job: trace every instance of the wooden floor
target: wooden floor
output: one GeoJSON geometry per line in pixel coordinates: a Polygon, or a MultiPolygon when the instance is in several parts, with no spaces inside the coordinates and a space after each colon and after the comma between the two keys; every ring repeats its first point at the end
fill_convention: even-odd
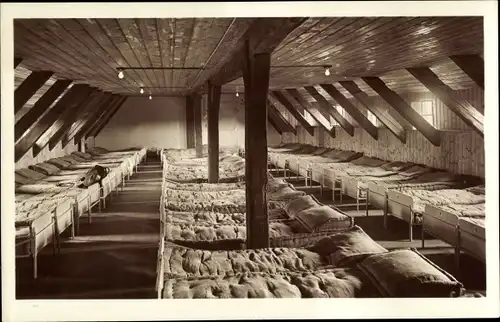
{"type": "MultiPolygon", "coordinates": [[[[157,155],[148,155],[147,163],[139,166],[139,170],[127,183],[124,191],[113,197],[111,204],[100,214],[95,214],[91,226],[82,220],[80,236],[62,243],[61,254],[53,255],[51,246],[47,246],[39,256],[39,279],[31,280],[30,261],[17,260],[17,299],[90,299],[109,298],[113,299],[138,298],[156,298],[155,287],[157,253],[159,241],[159,202],[161,190],[161,165],[157,155]]],[[[467,256],[462,256],[461,268],[460,272],[455,271],[453,250],[445,244],[430,237],[424,250],[420,249],[419,229],[415,230],[415,240],[410,243],[407,239],[408,230],[406,224],[395,219],[389,222],[389,229],[384,229],[382,211],[372,210],[367,218],[364,211],[346,210],[348,214],[355,217],[355,222],[360,226],[375,240],[388,249],[411,247],[416,248],[439,266],[456,276],[470,290],[485,291],[485,265],[467,256]]],[[[327,203],[331,202],[331,193],[325,193],[321,197],[317,188],[310,191],[323,202],[327,203]]],[[[291,182],[299,188],[303,181],[291,182]]]]}

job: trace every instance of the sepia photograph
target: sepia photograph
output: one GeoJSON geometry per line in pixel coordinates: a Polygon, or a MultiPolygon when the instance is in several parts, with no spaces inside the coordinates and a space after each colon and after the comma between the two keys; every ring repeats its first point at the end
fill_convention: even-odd
{"type": "Polygon", "coordinates": [[[83,319],[87,313],[102,321],[112,318],[82,308],[85,303],[97,303],[105,311],[130,309],[135,319],[169,319],[183,312],[188,316],[223,319],[230,317],[266,318],[274,306],[273,316],[284,318],[311,305],[274,299],[319,299],[318,316],[333,318],[349,316],[335,312],[340,303],[351,303],[351,317],[360,305],[340,299],[380,299],[370,305],[384,307],[385,316],[420,315],[426,306],[418,300],[431,300],[435,317],[471,305],[473,311],[498,317],[498,47],[498,4],[493,1],[441,1],[435,1],[353,2],[319,2],[175,3],[100,3],[2,4],[2,284],[13,305],[25,305],[36,314],[21,318],[27,311],[11,308],[5,321],[83,319]],[[226,303],[221,299],[266,299],[266,309],[257,314],[257,301],[226,303]],[[158,307],[162,315],[146,316],[152,310],[131,310],[138,303],[158,307]],[[64,303],[81,303],[78,309],[67,309],[74,317],[64,316],[64,303]],[[55,305],[46,310],[58,317],[41,318],[42,305],[55,305]],[[390,301],[407,300],[412,312],[390,301]],[[195,313],[210,304],[210,313],[195,313]],[[212,301],[174,301],[180,299],[208,299],[212,301]]]}

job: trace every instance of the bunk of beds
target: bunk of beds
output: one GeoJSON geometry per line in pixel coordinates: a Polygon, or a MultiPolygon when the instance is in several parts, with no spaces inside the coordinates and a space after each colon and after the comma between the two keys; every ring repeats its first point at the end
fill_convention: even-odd
{"type": "Polygon", "coordinates": [[[70,227],[72,238],[78,233],[79,218],[87,212],[89,224],[91,221],[92,207],[98,205],[100,211],[102,202],[105,207],[105,200],[118,185],[115,178],[122,178],[121,173],[129,174],[128,170],[133,171],[136,164],[141,162],[145,155],[145,149],[126,151],[109,151],[102,149],[95,149],[88,153],[76,152],[59,158],[55,158],[15,171],[16,235],[16,257],[31,257],[33,261],[33,277],[38,278],[37,265],[38,253],[52,241],[55,251],[60,248],[60,235],[70,227]],[[95,165],[113,166],[107,176],[102,180],[101,185],[97,182],[85,186],[81,185],[83,176],[95,165]],[[120,169],[126,169],[125,173],[120,169]]]}

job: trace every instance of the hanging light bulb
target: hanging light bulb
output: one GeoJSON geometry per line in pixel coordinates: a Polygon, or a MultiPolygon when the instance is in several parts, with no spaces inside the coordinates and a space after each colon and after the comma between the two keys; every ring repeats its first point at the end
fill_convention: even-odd
{"type": "Polygon", "coordinates": [[[140,93],[143,94],[144,92],[144,90],[141,86],[140,91],[140,93]]]}
{"type": "Polygon", "coordinates": [[[149,97],[150,101],[152,98],[152,96],[150,94],[149,97]]]}
{"type": "Polygon", "coordinates": [[[236,97],[239,97],[239,93],[237,91],[236,93],[236,97]]]}
{"type": "Polygon", "coordinates": [[[121,79],[125,78],[124,77],[124,75],[123,71],[120,70],[118,74],[118,78],[121,79]]]}
{"type": "Polygon", "coordinates": [[[330,72],[329,67],[326,67],[325,70],[325,75],[328,76],[330,75],[330,72]]]}

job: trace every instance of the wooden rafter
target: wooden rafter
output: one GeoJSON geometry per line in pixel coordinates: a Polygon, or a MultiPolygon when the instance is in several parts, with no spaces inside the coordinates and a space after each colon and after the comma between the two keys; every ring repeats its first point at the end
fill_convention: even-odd
{"type": "Polygon", "coordinates": [[[48,110],[53,103],[68,87],[72,81],[68,80],[58,80],[51,86],[21,118],[16,122],[15,127],[15,140],[17,141],[29,128],[44,113],[48,110]]]}
{"type": "Polygon", "coordinates": [[[406,132],[404,128],[389,114],[384,112],[380,106],[376,104],[374,104],[368,95],[360,89],[354,81],[340,81],[339,84],[345,88],[348,92],[372,113],[374,114],[376,118],[394,134],[402,143],[406,143],[406,132]]]}
{"type": "Polygon", "coordinates": [[[484,90],[484,60],[478,55],[454,55],[449,58],[465,73],[481,88],[484,90]]]}
{"type": "Polygon", "coordinates": [[[430,68],[407,68],[408,72],[411,74],[425,86],[467,124],[482,136],[484,136],[484,116],[466,100],[457,95],[449,86],[442,82],[439,78],[430,68]]]}
{"type": "Polygon", "coordinates": [[[321,84],[320,86],[336,101],[337,101],[342,108],[367,132],[376,140],[378,140],[378,129],[366,116],[361,113],[357,107],[353,105],[350,101],[331,84],[321,84]]]}
{"type": "Polygon", "coordinates": [[[64,125],[50,138],[49,143],[49,149],[51,149],[61,140],[67,135],[73,125],[78,122],[78,118],[82,116],[85,111],[95,105],[102,104],[102,102],[106,100],[112,94],[100,92],[91,97],[85,102],[81,105],[78,112],[68,118],[64,125]]]}
{"type": "Polygon", "coordinates": [[[414,109],[402,98],[396,93],[387,87],[387,86],[379,77],[362,77],[363,81],[366,83],[375,91],[403,117],[412,125],[435,146],[440,146],[441,139],[440,132],[437,130],[430,124],[414,109]]]}
{"type": "Polygon", "coordinates": [[[287,89],[287,91],[291,97],[295,99],[306,111],[310,113],[317,123],[321,125],[326,132],[334,139],[336,135],[335,128],[330,123],[329,119],[327,119],[314,107],[305,99],[302,96],[296,89],[287,89]]]}
{"type": "Polygon", "coordinates": [[[90,108],[90,110],[87,116],[80,121],[82,121],[78,131],[74,133],[73,137],[77,143],[79,141],[83,138],[87,136],[86,135],[93,127],[101,125],[103,115],[110,112],[119,101],[120,103],[120,96],[112,94],[98,104],[90,108]]]}
{"type": "Polygon", "coordinates": [[[19,86],[15,91],[14,96],[14,110],[16,114],[28,101],[47,81],[54,73],[50,71],[37,71],[31,73],[19,86]]]}
{"type": "Polygon", "coordinates": [[[346,119],[328,102],[324,96],[319,93],[313,86],[307,86],[303,88],[315,99],[318,104],[318,107],[322,109],[326,113],[332,116],[337,122],[350,136],[354,136],[354,126],[346,119]]]}
{"type": "Polygon", "coordinates": [[[280,128],[281,128],[283,132],[290,132],[296,135],[296,130],[288,121],[279,111],[272,102],[268,99],[268,113],[270,117],[272,117],[275,123],[280,124],[280,128]]]}
{"type": "Polygon", "coordinates": [[[125,96],[114,95],[111,103],[106,106],[103,104],[101,113],[97,113],[95,118],[91,119],[86,126],[86,127],[82,132],[82,137],[88,138],[89,137],[97,137],[102,130],[109,122],[115,114],[116,114],[127,99],[127,97],[125,96]],[[95,120],[95,122],[91,121],[95,120]]]}
{"type": "Polygon", "coordinates": [[[293,116],[302,126],[310,135],[314,135],[314,129],[313,125],[308,122],[302,114],[300,114],[290,101],[280,92],[278,91],[273,91],[271,92],[270,93],[270,97],[271,96],[281,103],[293,116]]]}
{"type": "Polygon", "coordinates": [[[71,110],[77,106],[80,103],[78,98],[86,93],[90,91],[88,85],[80,84],[72,86],[72,87],[35,125],[35,126],[28,131],[26,135],[21,138],[15,145],[15,160],[16,162],[27,153],[40,137],[58,118],[64,110],[71,110]]]}
{"type": "Polygon", "coordinates": [[[15,57],[14,60],[14,69],[21,63],[23,59],[19,57],[15,57]]]}

